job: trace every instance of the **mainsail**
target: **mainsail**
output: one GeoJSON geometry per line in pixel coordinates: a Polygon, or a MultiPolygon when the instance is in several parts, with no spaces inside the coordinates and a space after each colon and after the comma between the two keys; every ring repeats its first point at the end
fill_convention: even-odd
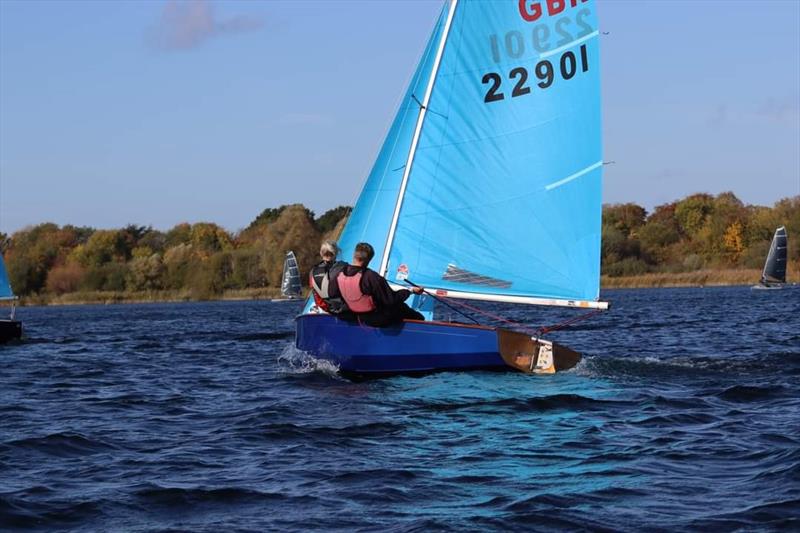
{"type": "Polygon", "coordinates": [[[282,279],[281,292],[284,297],[299,297],[301,293],[301,282],[299,270],[296,258],[293,252],[289,250],[286,254],[284,263],[282,279]]]}
{"type": "Polygon", "coordinates": [[[762,283],[771,282],[786,283],[787,247],[787,234],[784,226],[777,228],[774,234],[762,274],[762,283]]]}
{"type": "Polygon", "coordinates": [[[357,241],[370,241],[376,250],[376,268],[391,282],[411,281],[450,296],[502,301],[604,307],[599,298],[602,162],[598,31],[594,0],[515,1],[449,0],[445,5],[382,148],[339,241],[347,260],[357,241]]]}
{"type": "Polygon", "coordinates": [[[16,298],[11,288],[4,262],[2,255],[0,253],[0,300],[11,300],[16,298]]]}

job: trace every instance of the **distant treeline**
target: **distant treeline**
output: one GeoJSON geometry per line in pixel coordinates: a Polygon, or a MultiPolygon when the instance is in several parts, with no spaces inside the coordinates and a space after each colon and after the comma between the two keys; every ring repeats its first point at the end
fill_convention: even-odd
{"type": "Polygon", "coordinates": [[[612,277],[637,275],[650,272],[665,273],[691,272],[703,269],[763,268],[775,228],[785,225],[789,238],[789,264],[795,268],[800,267],[800,196],[782,199],[772,207],[746,205],[730,191],[714,196],[707,194],[693,194],[681,200],[656,207],[651,214],[634,203],[607,205],[603,209],[602,244],[602,273],[612,277]]]}
{"type": "MultiPolygon", "coordinates": [[[[317,217],[300,203],[262,211],[248,227],[234,234],[213,223],[182,223],[165,232],[133,224],[120,229],[107,230],[46,223],[21,230],[10,236],[0,233],[0,250],[4,255],[12,287],[18,295],[58,296],[71,293],[180,291],[197,299],[213,298],[229,290],[257,289],[279,287],[285,251],[294,250],[304,274],[317,260],[319,244],[325,238],[337,238],[351,209],[342,205],[317,217]]],[[[731,192],[716,195],[697,194],[655,208],[652,214],[634,203],[606,205],[603,209],[602,246],[602,273],[614,277],[656,273],[689,272],[704,269],[761,268],[775,228],[784,224],[789,234],[789,259],[796,270],[800,265],[800,196],[780,200],[772,207],[745,205],[731,192]]]]}
{"type": "Polygon", "coordinates": [[[321,239],[339,232],[351,208],[342,206],[328,211],[318,218],[304,206],[296,204],[265,210],[245,229],[233,234],[212,222],[182,223],[165,232],[148,227],[134,225],[108,230],[44,223],[15,232],[11,237],[0,233],[0,248],[4,255],[11,285],[17,295],[60,295],[78,292],[145,292],[162,291],[181,292],[195,299],[213,298],[226,291],[280,286],[285,252],[293,249],[305,273],[316,262],[321,239]]]}

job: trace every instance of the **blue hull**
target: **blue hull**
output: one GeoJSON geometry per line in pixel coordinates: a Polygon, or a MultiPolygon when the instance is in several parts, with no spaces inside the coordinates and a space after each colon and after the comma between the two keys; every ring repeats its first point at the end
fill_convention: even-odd
{"type": "Polygon", "coordinates": [[[408,321],[388,328],[375,328],[340,320],[329,315],[308,314],[299,316],[296,320],[296,347],[318,358],[327,360],[338,366],[341,374],[360,377],[372,377],[396,374],[412,374],[451,370],[492,369],[508,369],[498,351],[497,331],[493,328],[435,322],[408,321]]]}

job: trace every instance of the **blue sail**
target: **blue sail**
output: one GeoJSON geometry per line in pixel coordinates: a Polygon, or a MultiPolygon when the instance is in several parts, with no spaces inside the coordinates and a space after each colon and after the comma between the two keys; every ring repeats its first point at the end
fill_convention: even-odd
{"type": "MultiPolygon", "coordinates": [[[[461,0],[447,5],[455,10],[409,174],[394,234],[389,234],[390,250],[382,273],[391,281],[407,279],[426,287],[467,293],[595,301],[599,295],[602,160],[598,34],[595,1],[495,1],[461,0]]],[[[402,165],[406,137],[416,109],[402,109],[379,158],[342,239],[346,250],[359,239],[373,242],[379,258],[397,189],[396,177],[386,170],[402,165]]],[[[424,82],[432,47],[430,43],[409,94],[424,82]]]]}
{"type": "Polygon", "coordinates": [[[0,299],[11,299],[15,298],[11,288],[2,254],[0,254],[0,299]]]}
{"type": "Polygon", "coordinates": [[[419,106],[418,101],[422,99],[431,75],[436,48],[439,42],[447,13],[446,5],[439,18],[401,103],[397,113],[375,162],[344,228],[338,243],[342,251],[339,258],[349,262],[357,242],[368,242],[373,245],[378,259],[382,256],[410,147],[419,114],[419,106]]]}
{"type": "MultiPolygon", "coordinates": [[[[338,259],[349,262],[357,243],[366,241],[374,247],[378,261],[383,254],[391,222],[420,109],[419,105],[430,79],[437,46],[441,38],[449,6],[445,5],[440,15],[382,146],[338,241],[340,252],[338,259]]],[[[309,298],[303,311],[307,313],[313,304],[313,298],[309,298]]]]}

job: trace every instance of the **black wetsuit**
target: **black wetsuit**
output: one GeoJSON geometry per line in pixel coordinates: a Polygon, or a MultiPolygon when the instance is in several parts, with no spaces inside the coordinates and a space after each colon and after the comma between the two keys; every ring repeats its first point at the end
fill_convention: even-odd
{"type": "Polygon", "coordinates": [[[316,305],[325,311],[335,315],[347,311],[346,306],[341,297],[336,279],[338,273],[342,271],[347,264],[343,262],[323,261],[313,267],[309,278],[309,282],[316,305]]]}

